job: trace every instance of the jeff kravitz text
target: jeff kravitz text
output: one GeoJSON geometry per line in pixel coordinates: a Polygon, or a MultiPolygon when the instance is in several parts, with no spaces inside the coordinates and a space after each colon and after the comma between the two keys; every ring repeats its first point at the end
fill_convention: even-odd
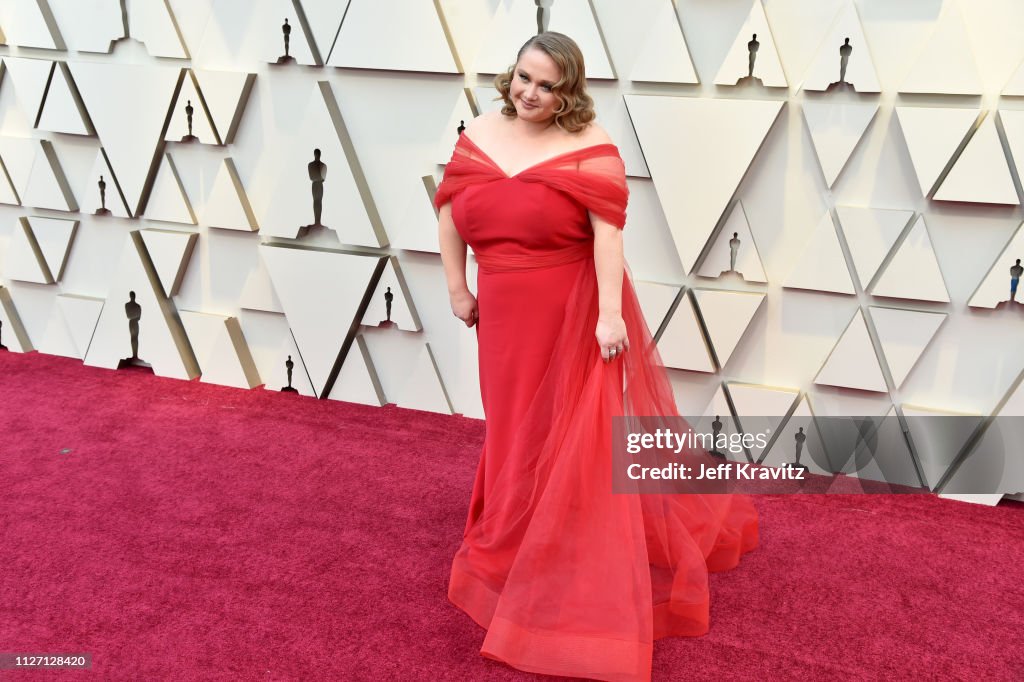
{"type": "Polygon", "coordinates": [[[645,467],[638,463],[631,464],[627,469],[627,474],[631,480],[798,480],[804,480],[805,469],[801,467],[763,467],[744,462],[725,462],[712,466],[701,464],[695,467],[673,462],[663,467],[645,467]]]}

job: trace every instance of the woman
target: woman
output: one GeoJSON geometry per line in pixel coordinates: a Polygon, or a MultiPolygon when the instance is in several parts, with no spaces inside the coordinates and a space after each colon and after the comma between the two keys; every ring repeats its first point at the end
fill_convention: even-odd
{"type": "Polygon", "coordinates": [[[436,196],[442,256],[454,315],[476,330],[486,433],[463,540],[453,562],[448,598],[488,631],[480,653],[525,671],[608,680],[648,680],[654,639],[669,635],[700,635],[708,630],[708,572],[729,569],[758,544],[757,514],[748,497],[724,495],[612,495],[611,423],[617,415],[678,415],[670,385],[625,268],[621,235],[628,196],[623,162],[606,133],[594,123],[593,101],[587,94],[582,53],[570,37],[546,31],[530,39],[520,50],[514,67],[494,80],[504,108],[473,120],[461,134],[436,196]],[[477,299],[467,287],[466,245],[472,245],[478,264],[477,299]]]}

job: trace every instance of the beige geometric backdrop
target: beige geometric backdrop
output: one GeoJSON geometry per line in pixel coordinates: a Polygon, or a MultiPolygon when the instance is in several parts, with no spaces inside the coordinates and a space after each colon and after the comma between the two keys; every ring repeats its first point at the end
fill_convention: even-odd
{"type": "MultiPolygon", "coordinates": [[[[131,355],[125,305],[132,290],[142,311],[138,354],[158,375],[275,391],[287,384],[285,360],[294,361],[292,384],[303,395],[483,417],[478,393],[475,336],[450,313],[431,200],[462,121],[495,106],[492,78],[536,29],[536,3],[522,0],[2,0],[0,15],[0,340],[10,351],[60,354],[109,369],[131,355]],[[314,228],[308,164],[317,147],[327,168],[321,227],[314,228]],[[293,63],[279,63],[287,17],[293,63]],[[383,294],[394,294],[389,326],[383,294]]],[[[773,465],[792,459],[792,434],[801,424],[814,434],[814,416],[878,416],[891,439],[885,453],[912,482],[948,494],[977,491],[960,484],[973,466],[1001,458],[1010,419],[994,434],[992,417],[1024,415],[1024,306],[1009,301],[1010,267],[1024,252],[1021,199],[1024,164],[1024,5],[1014,0],[555,0],[549,25],[581,43],[599,116],[625,158],[631,188],[625,253],[685,415],[722,415],[734,429],[744,414],[788,417],[772,444],[754,458],[773,465]],[[974,415],[977,426],[969,438],[938,438],[921,415],[974,415]],[[844,78],[854,88],[836,88],[844,39],[852,46],[844,78]],[[746,83],[751,35],[757,34],[756,83],[746,83]],[[733,233],[740,242],[730,267],[733,233]]],[[[1000,463],[999,493],[1024,491],[1024,457],[1000,463]]]]}

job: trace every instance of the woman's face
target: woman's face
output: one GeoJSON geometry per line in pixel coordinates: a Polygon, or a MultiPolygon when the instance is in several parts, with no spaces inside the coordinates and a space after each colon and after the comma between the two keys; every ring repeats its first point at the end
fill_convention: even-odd
{"type": "Polygon", "coordinates": [[[551,89],[561,76],[560,70],[552,59],[540,49],[531,48],[524,52],[513,71],[510,89],[510,96],[519,116],[524,119],[534,121],[543,121],[553,116],[560,103],[551,89]]]}

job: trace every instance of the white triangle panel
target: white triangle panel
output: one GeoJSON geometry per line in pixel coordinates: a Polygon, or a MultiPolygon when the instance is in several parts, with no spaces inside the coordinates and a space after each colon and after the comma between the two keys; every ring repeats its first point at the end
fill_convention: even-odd
{"type": "Polygon", "coordinates": [[[279,313],[285,313],[277,296],[265,264],[262,257],[250,273],[242,290],[239,300],[239,308],[279,313]]]}
{"type": "Polygon", "coordinates": [[[711,344],[721,367],[725,366],[764,300],[766,294],[703,289],[693,289],[698,309],[707,330],[711,344]]]}
{"type": "Polygon", "coordinates": [[[775,467],[787,464],[799,464],[808,467],[810,473],[831,476],[831,471],[821,467],[818,462],[827,463],[827,456],[821,436],[818,430],[806,396],[803,396],[789,419],[779,427],[779,434],[760,464],[775,467]],[[798,461],[796,448],[798,434],[803,436],[798,461]]]}
{"type": "Polygon", "coordinates": [[[378,326],[388,320],[388,313],[386,296],[389,290],[392,297],[390,321],[405,331],[422,331],[422,326],[397,258],[391,255],[377,285],[361,323],[367,326],[378,326]]]}
{"type": "Polygon", "coordinates": [[[105,207],[114,216],[128,219],[131,215],[118,188],[116,179],[102,150],[98,150],[86,186],[82,207],[83,212],[94,214],[98,210],[105,207]],[[99,184],[101,178],[105,185],[102,193],[99,184]]]}
{"type": "Polygon", "coordinates": [[[193,210],[170,154],[164,154],[161,164],[154,181],[151,193],[145,205],[143,216],[147,219],[188,224],[197,224],[193,210]]]}
{"type": "MultiPolygon", "coordinates": [[[[1024,259],[1024,232],[1019,225],[1011,239],[1001,253],[969,300],[968,306],[979,308],[996,308],[999,304],[1009,301],[1011,293],[1011,268],[1015,267],[1017,259],[1024,259]]],[[[1015,303],[1024,303],[1024,287],[1018,286],[1014,299],[1015,303]]]]}
{"type": "Polygon", "coordinates": [[[29,127],[34,126],[39,113],[50,74],[54,67],[54,62],[50,60],[3,56],[5,71],[4,86],[5,94],[12,92],[22,114],[29,127]]]}
{"type": "Polygon", "coordinates": [[[213,227],[245,231],[254,231],[258,229],[256,219],[237,172],[233,159],[227,157],[222,162],[210,193],[205,202],[202,219],[203,224],[213,227]]]}
{"type": "Polygon", "coordinates": [[[345,16],[351,0],[301,0],[301,6],[322,63],[328,60],[337,39],[342,20],[345,16]]]}
{"type": "Polygon", "coordinates": [[[947,471],[973,431],[986,418],[982,416],[903,404],[902,411],[917,452],[926,483],[933,490],[947,471]]]}
{"type": "Polygon", "coordinates": [[[338,377],[329,395],[329,399],[375,406],[384,406],[387,402],[365,341],[362,335],[357,334],[342,366],[338,377]]]}
{"type": "MultiPolygon", "coordinates": [[[[322,58],[315,45],[311,45],[295,9],[295,0],[264,0],[260,6],[262,20],[258,30],[252,32],[255,39],[243,46],[251,50],[258,50],[267,62],[286,68],[291,68],[296,65],[322,66],[322,58]],[[286,23],[290,28],[288,54],[296,61],[289,63],[279,61],[285,54],[284,27],[286,23]]],[[[239,46],[227,36],[224,42],[220,44],[213,37],[204,36],[202,49],[206,53],[217,58],[205,59],[201,62],[219,68],[229,68],[233,65],[240,71],[248,67],[238,58],[239,46]]],[[[238,10],[238,6],[224,2],[224,9],[213,7],[213,14],[218,23],[230,24],[238,10]]]]}
{"type": "Polygon", "coordinates": [[[59,294],[56,298],[58,308],[68,329],[76,350],[76,357],[84,358],[88,350],[104,304],[104,300],[100,298],[82,296],[71,294],[59,294]]]}
{"type": "Polygon", "coordinates": [[[896,389],[900,388],[913,367],[921,356],[947,316],[945,313],[935,313],[887,308],[872,306],[869,308],[884,356],[888,364],[896,389]]]}
{"type": "Polygon", "coordinates": [[[409,377],[400,389],[397,403],[400,407],[447,414],[455,413],[445,388],[429,343],[427,343],[417,356],[409,377]]]}
{"type": "Polygon", "coordinates": [[[911,107],[898,107],[896,112],[922,192],[926,197],[957,149],[978,118],[980,111],[973,109],[911,107]]]}
{"type": "Polygon", "coordinates": [[[138,358],[151,365],[155,375],[188,380],[198,376],[198,367],[187,338],[170,300],[165,297],[154,272],[149,271],[143,257],[146,249],[138,232],[132,232],[127,235],[94,336],[84,360],[86,365],[116,369],[121,361],[132,356],[131,337],[126,305],[131,300],[129,292],[135,291],[135,301],[140,307],[138,343],[138,358]]]}
{"type": "Polygon", "coordinates": [[[1024,178],[1024,111],[1000,109],[998,115],[1005,134],[1012,158],[1019,178],[1024,178]]]}
{"type": "Polygon", "coordinates": [[[946,302],[950,301],[923,216],[921,215],[895,254],[871,292],[875,296],[883,296],[916,300],[946,302]]]}
{"type": "Polygon", "coordinates": [[[460,134],[459,129],[460,125],[466,126],[475,116],[467,88],[460,92],[447,123],[441,132],[435,161],[439,165],[446,165],[451,159],[460,134]]]}
{"type": "MultiPolygon", "coordinates": [[[[800,396],[799,390],[733,382],[729,382],[725,385],[736,411],[736,416],[744,433],[756,436],[764,433],[766,444],[774,434],[770,430],[778,423],[777,417],[784,417],[800,396]]],[[[757,439],[751,438],[747,447],[754,461],[759,461],[764,450],[758,444],[757,439]]]]}
{"type": "Polygon", "coordinates": [[[857,274],[862,286],[866,287],[871,281],[898,238],[915,213],[908,210],[879,209],[864,207],[836,206],[839,221],[852,256],[857,274]]]}
{"type": "Polygon", "coordinates": [[[695,84],[700,82],[696,72],[677,16],[675,3],[671,0],[660,0],[655,17],[645,32],[645,39],[640,42],[639,52],[630,75],[630,81],[695,84]]]}
{"type": "Polygon", "coordinates": [[[121,3],[113,0],[46,0],[53,12],[67,46],[68,51],[102,53],[111,53],[112,43],[124,37],[124,28],[121,11],[121,3]]]}
{"type": "Polygon", "coordinates": [[[769,87],[788,87],[788,83],[780,60],[761,0],[753,0],[747,19],[740,29],[714,80],[715,85],[736,85],[739,79],[747,77],[750,70],[750,44],[756,35],[758,45],[753,70],[753,77],[761,80],[763,85],[769,87]]]}
{"type": "Polygon", "coordinates": [[[198,238],[198,234],[157,229],[144,229],[139,232],[149,256],[154,266],[155,272],[165,295],[171,297],[177,294],[198,238]]]}
{"type": "MultiPolygon", "coordinates": [[[[716,390],[711,399],[702,412],[702,416],[709,416],[722,418],[729,426],[733,426],[734,416],[732,410],[729,405],[722,385],[719,385],[716,390]]],[[[733,431],[722,431],[728,433],[733,431]]]]}
{"type": "Polygon", "coordinates": [[[805,249],[783,286],[787,288],[803,289],[853,295],[855,291],[835,229],[831,213],[827,211],[820,220],[805,249]]]}
{"type": "Polygon", "coordinates": [[[43,354],[82,359],[78,353],[68,328],[61,314],[51,307],[46,324],[46,328],[36,349],[43,354]]]}
{"type": "Polygon", "coordinates": [[[327,66],[373,69],[457,73],[461,71],[457,66],[436,5],[429,2],[408,3],[403,0],[351,0],[327,66]]]}
{"type": "MultiPolygon", "coordinates": [[[[893,405],[879,421],[878,417],[867,419],[862,422],[867,432],[853,448],[843,447],[845,440],[849,444],[853,438],[839,439],[831,443],[837,471],[847,475],[851,480],[858,479],[918,487],[920,482],[915,465],[907,446],[907,439],[893,405]]],[[[833,491],[840,479],[833,480],[833,491]]]]}
{"type": "Polygon", "coordinates": [[[259,376],[238,322],[237,318],[192,311],[180,311],[179,314],[199,364],[202,382],[248,389],[260,385],[259,376]]]}
{"type": "Polygon", "coordinates": [[[347,155],[329,109],[338,107],[332,91],[325,82],[322,87],[314,86],[301,123],[296,129],[295,136],[279,140],[279,162],[274,163],[272,170],[274,179],[272,191],[261,193],[251,188],[254,211],[263,235],[296,238],[301,228],[314,223],[314,213],[308,167],[314,160],[314,149],[321,149],[321,162],[326,165],[321,221],[324,226],[335,231],[342,243],[377,247],[381,245],[362,195],[351,163],[359,161],[347,155]]]}
{"type": "Polygon", "coordinates": [[[77,96],[72,91],[71,75],[65,62],[57,62],[41,111],[37,128],[45,131],[88,136],[94,134],[87,121],[87,115],[77,96]]]}
{"type": "Polygon", "coordinates": [[[389,239],[384,229],[354,144],[332,88],[328,82],[320,81],[318,86],[337,138],[341,143],[347,163],[342,167],[345,179],[344,191],[353,193],[358,200],[354,198],[348,201],[345,207],[348,214],[339,227],[334,227],[340,241],[345,244],[368,245],[375,247],[389,246],[389,239]]]}
{"type": "Polygon", "coordinates": [[[30,352],[34,350],[32,343],[22,323],[8,288],[0,285],[0,344],[13,352],[30,352]]]}
{"type": "Polygon", "coordinates": [[[878,103],[824,102],[805,100],[802,106],[804,116],[827,184],[831,187],[843,169],[878,109],[878,103]]]}
{"type": "Polygon", "coordinates": [[[438,228],[438,214],[433,205],[433,198],[436,194],[437,185],[433,176],[425,176],[419,179],[413,178],[407,183],[409,187],[409,196],[403,216],[398,226],[394,230],[393,247],[408,250],[440,254],[440,246],[438,228]]]}
{"type": "Polygon", "coordinates": [[[78,225],[78,221],[33,216],[28,218],[28,222],[49,271],[54,281],[60,281],[66,262],[78,225]]]}
{"type": "MultiPolygon", "coordinates": [[[[647,325],[652,335],[656,334],[665,320],[668,313],[680,290],[680,286],[643,281],[631,281],[647,325]]],[[[681,301],[680,306],[685,304],[681,301]]]]}
{"type": "Polygon", "coordinates": [[[156,0],[128,0],[128,10],[129,30],[132,38],[144,43],[147,52],[154,57],[164,57],[188,59],[190,55],[183,41],[170,7],[167,3],[156,0]]]}
{"type": "Polygon", "coordinates": [[[50,284],[55,281],[52,276],[40,251],[26,219],[21,219],[16,222],[11,234],[6,256],[6,261],[4,269],[4,277],[8,279],[43,284],[50,284]]]}
{"type": "Polygon", "coordinates": [[[285,338],[270,369],[262,374],[265,380],[264,389],[280,392],[282,388],[289,386],[288,371],[287,363],[290,361],[293,365],[290,386],[295,389],[299,395],[316,398],[317,396],[310,382],[309,376],[298,348],[294,340],[292,332],[288,330],[285,338]]]}
{"type": "Polygon", "coordinates": [[[1024,96],[1024,62],[1023,60],[1013,75],[1004,87],[1001,95],[1008,96],[1024,96]]]}
{"type": "MultiPolygon", "coordinates": [[[[472,70],[479,74],[492,74],[503,73],[514,64],[516,54],[523,43],[537,32],[537,5],[529,0],[513,0],[498,6],[485,32],[472,70]]],[[[616,78],[589,0],[560,0],[557,7],[552,6],[548,29],[572,36],[583,54],[588,78],[608,79],[616,78]]]]}
{"type": "MultiPolygon", "coordinates": [[[[1024,458],[1008,456],[1008,443],[1018,443],[1024,441],[1024,423],[1018,418],[1024,415],[1024,381],[1011,388],[1002,405],[994,415],[1002,418],[984,431],[979,441],[972,446],[967,459],[957,470],[943,489],[952,493],[983,494],[989,491],[996,491],[999,499],[1004,493],[1014,494],[1024,489],[1024,458]]],[[[998,500],[988,503],[997,504],[998,500]]]]}
{"type": "Polygon", "coordinates": [[[242,73],[230,71],[193,70],[193,74],[203,94],[215,130],[221,144],[229,144],[233,142],[256,77],[256,73],[242,73]]]}
{"type": "Polygon", "coordinates": [[[495,94],[493,86],[478,86],[472,89],[474,97],[474,101],[479,109],[481,114],[493,111],[497,112],[501,110],[504,102],[500,99],[494,100],[495,94]]]}
{"type": "Polygon", "coordinates": [[[0,5],[0,27],[4,28],[0,36],[5,37],[6,45],[47,49],[64,49],[63,40],[55,23],[51,23],[44,14],[39,0],[4,0],[0,5]]]}
{"type": "Polygon", "coordinates": [[[836,344],[828,358],[814,380],[816,384],[827,385],[871,391],[888,392],[861,310],[858,309],[836,344]]]}
{"type": "MultiPolygon", "coordinates": [[[[695,420],[691,425],[695,433],[703,433],[714,434],[716,430],[715,425],[716,421],[720,422],[717,439],[728,438],[728,442],[733,443],[739,442],[740,433],[736,419],[729,405],[723,386],[719,385],[711,400],[705,408],[701,417],[695,420]]],[[[726,446],[721,448],[714,448],[726,458],[731,461],[747,461],[746,454],[741,451],[737,452],[726,446]]]]}
{"type": "Polygon", "coordinates": [[[939,17],[925,47],[922,51],[900,87],[900,93],[960,94],[971,95],[982,94],[983,89],[961,13],[956,0],[945,0],[939,17]]]}
{"type": "MultiPolygon", "coordinates": [[[[1006,493],[999,492],[990,494],[984,493],[966,493],[962,494],[956,493],[938,493],[937,496],[944,499],[951,499],[974,504],[979,504],[994,507],[1006,496],[1006,493]]],[[[1021,499],[1021,493],[1014,493],[1009,496],[1009,499],[1021,499]]],[[[1015,486],[1006,490],[1016,490],[1022,486],[1014,485],[1015,486]]],[[[943,489],[951,489],[952,483],[945,485],[943,489]]]]}
{"type": "Polygon", "coordinates": [[[172,100],[178,80],[182,75],[181,68],[152,65],[141,66],[104,61],[100,62],[78,62],[70,64],[71,71],[90,117],[116,176],[129,208],[135,213],[160,143],[163,126],[169,114],[172,100]],[[124,102],[132,102],[132,107],[126,107],[124,102]]]}
{"type": "Polygon", "coordinates": [[[352,252],[304,249],[262,244],[260,250],[311,378],[316,394],[322,397],[329,377],[347,338],[354,329],[355,316],[377,270],[381,257],[352,252]],[[329,304],[330,315],[325,312],[329,304]]]}
{"type": "Polygon", "coordinates": [[[30,138],[0,137],[0,158],[9,177],[14,190],[20,198],[24,198],[39,148],[39,141],[30,138]]]}
{"type": "Polygon", "coordinates": [[[167,142],[180,142],[189,134],[188,119],[188,107],[192,106],[192,135],[199,139],[191,142],[212,145],[218,144],[218,140],[199,93],[191,76],[186,74],[177,98],[172,107],[171,119],[164,137],[167,142]]]}
{"type": "Polygon", "coordinates": [[[857,92],[866,93],[876,93],[881,91],[874,65],[855,4],[851,1],[843,6],[821,44],[809,67],[802,89],[820,91],[826,90],[830,84],[840,81],[841,71],[841,56],[840,49],[845,46],[848,38],[851,49],[844,81],[852,85],[857,92]]]}
{"type": "Polygon", "coordinates": [[[51,142],[47,140],[39,140],[40,147],[37,151],[27,185],[21,196],[23,206],[64,211],[77,211],[78,207],[51,142]]]}
{"type": "Polygon", "coordinates": [[[684,268],[689,272],[733,195],[784,103],[752,100],[626,95],[625,100],[661,204],[684,268]]]}
{"type": "Polygon", "coordinates": [[[732,239],[738,240],[735,268],[734,274],[741,275],[746,282],[767,283],[767,279],[742,203],[738,201],[734,207],[707,256],[698,270],[698,274],[704,277],[715,278],[730,272],[732,257],[732,239]]]}
{"type": "Polygon", "coordinates": [[[997,132],[993,116],[986,116],[980,127],[974,134],[935,194],[934,199],[939,200],[1013,205],[1018,205],[1019,201],[1003,148],[997,132]]]}
{"type": "Polygon", "coordinates": [[[736,415],[742,423],[744,417],[767,416],[781,417],[785,415],[799,397],[800,393],[797,389],[781,388],[761,385],[736,382],[727,382],[727,389],[736,409],[736,415]]]}
{"type": "Polygon", "coordinates": [[[669,321],[657,344],[658,351],[664,366],[677,369],[713,373],[715,369],[708,345],[701,331],[693,304],[689,296],[684,295],[669,321]]]}
{"type": "Polygon", "coordinates": [[[13,187],[9,181],[7,175],[2,166],[2,158],[0,158],[0,204],[20,205],[19,199],[15,192],[13,187]]]}

